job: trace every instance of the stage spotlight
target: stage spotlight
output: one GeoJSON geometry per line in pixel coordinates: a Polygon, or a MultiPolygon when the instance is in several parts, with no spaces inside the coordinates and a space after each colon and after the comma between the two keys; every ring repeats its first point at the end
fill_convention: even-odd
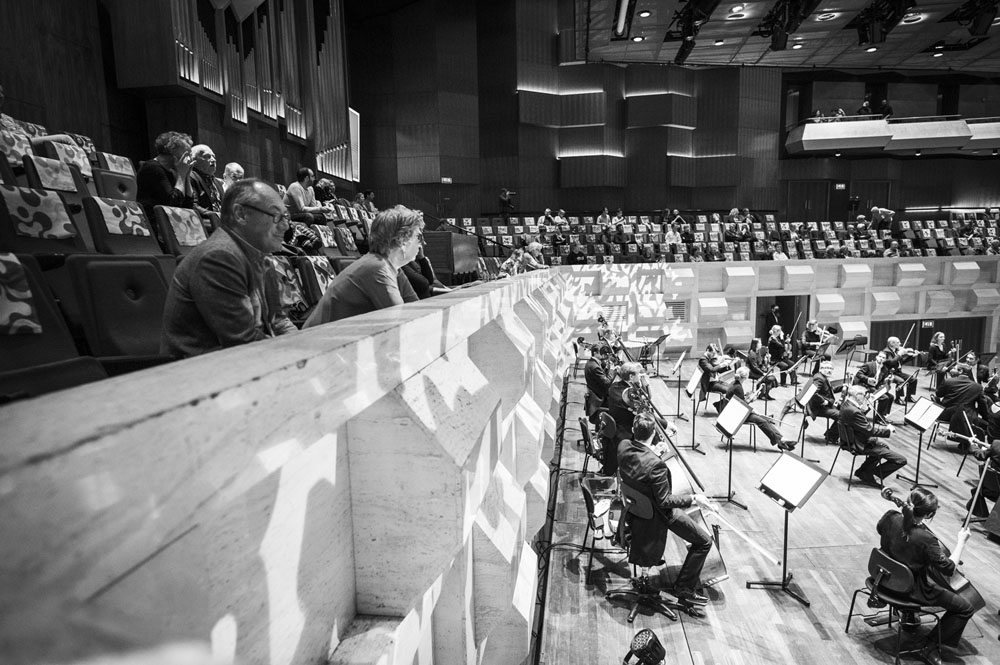
{"type": "Polygon", "coordinates": [[[684,63],[695,46],[695,41],[693,37],[689,38],[682,40],[674,61],[676,64],[680,65],[684,63]]]}
{"type": "Polygon", "coordinates": [[[787,46],[788,35],[784,28],[780,26],[776,26],[771,36],[771,45],[770,47],[772,51],[778,51],[785,50],[787,46]]]}
{"type": "Polygon", "coordinates": [[[972,21],[969,25],[968,30],[970,35],[976,37],[982,37],[986,36],[994,20],[997,16],[998,9],[995,4],[994,6],[985,8],[973,17],[972,21]]]}
{"type": "Polygon", "coordinates": [[[631,659],[633,655],[637,657],[636,665],[660,665],[665,659],[666,654],[665,649],[656,635],[649,629],[642,629],[633,636],[628,653],[622,661],[623,665],[630,665],[631,659]]]}

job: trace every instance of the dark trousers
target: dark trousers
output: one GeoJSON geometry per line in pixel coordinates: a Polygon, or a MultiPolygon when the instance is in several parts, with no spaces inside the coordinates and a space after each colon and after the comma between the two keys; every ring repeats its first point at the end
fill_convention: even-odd
{"type": "Polygon", "coordinates": [[[771,374],[767,374],[762,377],[757,381],[757,385],[762,383],[766,386],[762,394],[764,396],[770,396],[770,390],[778,385],[778,381],[776,377],[771,374]]]}
{"type": "Polygon", "coordinates": [[[813,413],[817,418],[822,417],[830,419],[830,424],[824,435],[825,441],[836,444],[839,440],[839,433],[838,424],[839,410],[831,405],[826,405],[819,408],[814,408],[813,413]]]}
{"type": "Polygon", "coordinates": [[[797,376],[795,371],[788,371],[794,364],[786,360],[781,360],[774,364],[780,371],[780,386],[786,386],[786,377],[790,375],[792,384],[797,383],[797,376]]]}
{"type": "Polygon", "coordinates": [[[618,436],[609,438],[601,436],[601,441],[603,450],[602,471],[602,475],[613,476],[617,474],[618,466],[618,458],[617,449],[619,444],[622,439],[617,437],[618,436]]]}
{"type": "Polygon", "coordinates": [[[700,587],[700,575],[706,559],[712,545],[711,536],[702,529],[680,509],[674,509],[667,525],[668,529],[678,537],[690,544],[687,554],[674,582],[674,588],[678,591],[692,591],[700,587]]]}
{"type": "Polygon", "coordinates": [[[780,432],[770,420],[764,418],[760,415],[756,413],[752,413],[747,417],[746,422],[750,424],[755,425],[760,428],[762,432],[766,435],[772,445],[776,445],[781,442],[782,436],[780,432]]]}
{"type": "MultiPolygon", "coordinates": [[[[975,495],[976,489],[974,486],[970,492],[970,499],[966,506],[967,510],[972,507],[972,514],[977,517],[988,517],[990,512],[986,502],[986,498],[995,502],[1000,496],[1000,483],[997,472],[995,469],[988,472],[984,480],[981,492],[974,506],[972,506],[972,499],[975,495]]],[[[979,469],[982,474],[982,464],[979,469]]]]}
{"type": "MultiPolygon", "coordinates": [[[[915,394],[916,386],[916,379],[908,382],[905,389],[905,396],[910,397],[911,397],[915,394]]],[[[890,380],[897,385],[897,387],[906,382],[907,377],[901,374],[894,374],[890,376],[890,380]]],[[[898,392],[897,393],[897,398],[902,398],[904,395],[898,392]]]]}
{"type": "MultiPolygon", "coordinates": [[[[940,639],[943,646],[957,647],[967,623],[975,612],[973,605],[962,596],[949,589],[943,589],[933,603],[946,610],[936,629],[940,632],[940,639]]],[[[928,635],[928,642],[937,641],[933,630],[928,635]]]]}
{"type": "Polygon", "coordinates": [[[887,444],[877,443],[865,450],[866,461],[855,471],[859,475],[871,474],[883,479],[890,475],[907,464],[907,459],[902,455],[891,450],[887,444]]]}

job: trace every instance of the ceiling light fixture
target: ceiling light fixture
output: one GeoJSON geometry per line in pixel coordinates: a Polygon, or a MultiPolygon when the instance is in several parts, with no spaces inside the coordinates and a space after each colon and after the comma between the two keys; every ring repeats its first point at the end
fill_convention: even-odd
{"type": "Polygon", "coordinates": [[[637,13],[640,18],[647,18],[651,16],[651,11],[647,10],[644,10],[637,13]]]}
{"type": "Polygon", "coordinates": [[[868,48],[867,47],[866,52],[871,53],[875,52],[879,49],[875,46],[872,46],[868,48]]]}
{"type": "Polygon", "coordinates": [[[920,157],[922,153],[921,150],[917,149],[915,153],[915,156],[920,157]]]}
{"type": "Polygon", "coordinates": [[[741,19],[745,17],[745,14],[741,13],[732,13],[727,16],[727,20],[737,20],[741,19]]]}
{"type": "Polygon", "coordinates": [[[839,15],[836,13],[831,12],[827,12],[821,14],[817,16],[817,21],[828,21],[834,19],[839,15]]]}
{"type": "Polygon", "coordinates": [[[941,51],[937,51],[932,54],[932,57],[938,58],[936,57],[941,57],[945,54],[941,51]]]}
{"type": "Polygon", "coordinates": [[[720,46],[724,44],[724,40],[722,39],[716,39],[715,41],[715,45],[718,46],[720,46]]]}
{"type": "Polygon", "coordinates": [[[636,35],[631,38],[633,42],[637,42],[636,43],[644,41],[644,36],[640,35],[636,35]]]}
{"type": "Polygon", "coordinates": [[[923,15],[918,12],[912,12],[905,14],[901,20],[902,23],[907,24],[911,24],[919,22],[923,19],[923,15]]]}
{"type": "Polygon", "coordinates": [[[801,43],[794,43],[792,47],[793,50],[797,50],[803,48],[803,44],[801,43]]]}
{"type": "Polygon", "coordinates": [[[738,4],[731,7],[731,12],[734,13],[742,12],[745,8],[745,5],[741,4],[738,4]]]}
{"type": "Polygon", "coordinates": [[[842,153],[838,152],[833,156],[838,157],[840,157],[842,153]]]}

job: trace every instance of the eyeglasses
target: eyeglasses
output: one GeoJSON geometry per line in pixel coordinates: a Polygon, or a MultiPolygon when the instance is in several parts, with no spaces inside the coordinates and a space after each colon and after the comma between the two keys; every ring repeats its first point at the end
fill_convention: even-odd
{"type": "Polygon", "coordinates": [[[239,203],[243,206],[259,212],[266,215],[271,216],[273,224],[278,225],[284,222],[290,222],[290,215],[287,211],[275,212],[263,209],[253,205],[245,203],[239,203]]]}

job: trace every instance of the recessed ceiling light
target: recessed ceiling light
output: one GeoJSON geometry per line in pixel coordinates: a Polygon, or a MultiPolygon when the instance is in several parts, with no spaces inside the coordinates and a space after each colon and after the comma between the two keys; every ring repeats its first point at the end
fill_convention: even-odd
{"type": "Polygon", "coordinates": [[[732,13],[727,16],[727,20],[737,20],[741,19],[745,17],[745,14],[741,13],[732,13]]]}
{"type": "Polygon", "coordinates": [[[840,157],[842,153],[838,152],[833,156],[838,157],[840,157]]]}
{"type": "Polygon", "coordinates": [[[939,41],[934,44],[934,49],[939,50],[944,49],[945,45],[944,41],[939,41]]]}
{"type": "Polygon", "coordinates": [[[921,150],[916,150],[914,155],[918,157],[922,155],[921,150]]]}
{"type": "Polygon", "coordinates": [[[714,42],[716,46],[719,46],[724,44],[724,40],[722,39],[718,39],[714,42]]]}
{"type": "Polygon", "coordinates": [[[920,12],[910,12],[905,14],[901,20],[902,23],[907,24],[911,24],[922,21],[923,16],[920,12]]]}
{"type": "Polygon", "coordinates": [[[734,13],[742,12],[746,6],[742,4],[738,4],[731,7],[731,12],[734,13]]]}
{"type": "Polygon", "coordinates": [[[867,47],[866,52],[871,53],[875,52],[879,49],[877,47],[873,46],[872,46],[868,48],[867,47]]]}
{"type": "Polygon", "coordinates": [[[644,10],[637,13],[640,18],[647,18],[651,15],[651,11],[647,10],[644,10]]]}
{"type": "Polygon", "coordinates": [[[640,35],[637,35],[632,37],[632,41],[637,43],[640,42],[644,41],[644,37],[640,35]]]}
{"type": "Polygon", "coordinates": [[[818,15],[816,21],[828,21],[833,19],[837,17],[838,13],[829,12],[823,13],[818,15]]]}
{"type": "Polygon", "coordinates": [[[794,43],[792,47],[793,50],[801,49],[803,46],[803,44],[801,43],[794,43]]]}

